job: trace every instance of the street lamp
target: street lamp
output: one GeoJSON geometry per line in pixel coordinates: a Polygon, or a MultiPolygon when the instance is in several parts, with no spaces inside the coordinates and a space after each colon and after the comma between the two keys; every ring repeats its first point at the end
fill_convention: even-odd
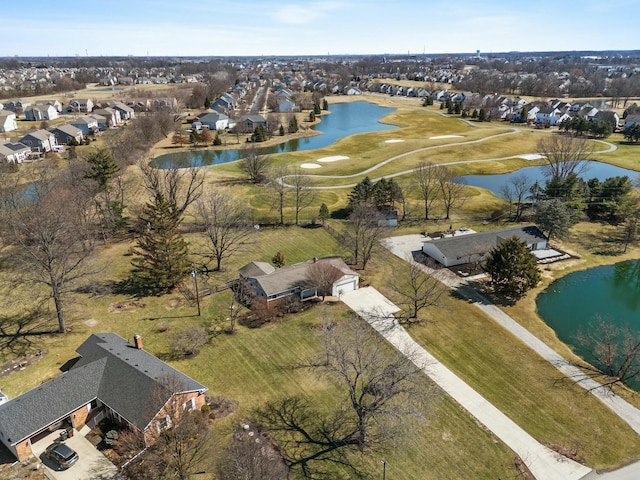
{"type": "Polygon", "coordinates": [[[195,292],[197,307],[197,315],[201,317],[201,310],[200,306],[199,295],[197,277],[197,272],[196,265],[194,262],[193,267],[191,274],[194,280],[195,288],[195,292]]]}

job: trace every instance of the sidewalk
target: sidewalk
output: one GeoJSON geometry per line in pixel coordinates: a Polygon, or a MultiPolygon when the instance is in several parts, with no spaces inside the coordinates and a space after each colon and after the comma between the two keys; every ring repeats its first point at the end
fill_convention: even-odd
{"type": "Polygon", "coordinates": [[[400,309],[372,287],[365,287],[358,290],[343,294],[341,300],[355,312],[364,319],[390,343],[417,366],[457,402],[491,431],[519,456],[538,480],[578,480],[590,473],[591,469],[575,462],[542,445],[442,364],[411,338],[404,328],[400,326],[392,315],[400,309]]]}

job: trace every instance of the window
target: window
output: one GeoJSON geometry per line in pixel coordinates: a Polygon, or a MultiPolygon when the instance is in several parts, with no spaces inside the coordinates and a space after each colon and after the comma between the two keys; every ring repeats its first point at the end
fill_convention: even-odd
{"type": "Polygon", "coordinates": [[[159,419],[156,424],[158,433],[160,433],[164,430],[171,427],[171,420],[169,416],[165,416],[164,418],[159,418],[159,419]]]}
{"type": "Polygon", "coordinates": [[[183,410],[188,412],[196,409],[195,400],[195,398],[192,398],[190,399],[182,405],[183,410]]]}

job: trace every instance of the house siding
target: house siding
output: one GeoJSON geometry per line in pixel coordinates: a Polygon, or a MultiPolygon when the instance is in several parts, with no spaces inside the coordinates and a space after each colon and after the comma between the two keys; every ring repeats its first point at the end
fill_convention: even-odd
{"type": "Polygon", "coordinates": [[[84,405],[73,412],[70,415],[72,426],[78,430],[83,427],[86,423],[90,412],[88,405],[84,405]]]}
{"type": "Polygon", "coordinates": [[[13,452],[19,461],[25,460],[33,455],[33,452],[31,447],[31,443],[30,439],[26,439],[18,444],[16,444],[14,448],[10,448],[13,452]]]}
{"type": "MultiPolygon", "coordinates": [[[[172,415],[179,421],[183,411],[182,406],[193,399],[196,407],[192,410],[199,410],[206,404],[206,398],[205,394],[198,392],[191,392],[184,394],[175,394],[167,403],[167,405],[172,405],[175,410],[172,415]]],[[[151,421],[148,428],[143,432],[145,443],[148,446],[154,444],[160,434],[157,428],[157,423],[168,416],[172,416],[166,406],[156,414],[156,415],[151,421]]]]}

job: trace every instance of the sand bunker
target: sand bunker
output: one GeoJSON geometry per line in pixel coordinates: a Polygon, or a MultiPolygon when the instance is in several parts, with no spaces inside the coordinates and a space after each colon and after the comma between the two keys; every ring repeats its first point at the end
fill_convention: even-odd
{"type": "Polygon", "coordinates": [[[386,140],[385,143],[400,143],[406,141],[402,139],[388,139],[390,140],[386,140]]]}
{"type": "Polygon", "coordinates": [[[429,138],[432,139],[439,139],[456,138],[460,138],[463,136],[459,135],[441,135],[439,136],[434,136],[429,138]]]}
{"type": "Polygon", "coordinates": [[[338,155],[339,156],[334,156],[324,157],[317,160],[318,162],[322,163],[326,163],[349,159],[349,157],[348,156],[344,156],[338,155]]]}
{"type": "Polygon", "coordinates": [[[305,163],[300,165],[300,167],[304,169],[314,169],[321,168],[321,165],[314,163],[305,163]]]}
{"type": "Polygon", "coordinates": [[[545,158],[545,156],[544,155],[536,154],[523,154],[525,155],[520,155],[517,157],[521,158],[525,160],[536,160],[545,158]]]}

